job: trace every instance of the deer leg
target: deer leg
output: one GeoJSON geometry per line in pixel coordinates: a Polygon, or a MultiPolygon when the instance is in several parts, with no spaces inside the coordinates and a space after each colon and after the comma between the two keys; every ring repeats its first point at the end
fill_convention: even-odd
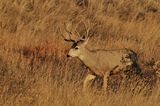
{"type": "Polygon", "coordinates": [[[110,72],[106,72],[104,75],[103,80],[103,84],[105,94],[106,93],[108,89],[108,83],[110,72]]]}
{"type": "Polygon", "coordinates": [[[95,79],[97,77],[95,75],[89,74],[88,74],[85,79],[83,83],[83,92],[86,92],[88,88],[88,85],[90,81],[95,79]]]}

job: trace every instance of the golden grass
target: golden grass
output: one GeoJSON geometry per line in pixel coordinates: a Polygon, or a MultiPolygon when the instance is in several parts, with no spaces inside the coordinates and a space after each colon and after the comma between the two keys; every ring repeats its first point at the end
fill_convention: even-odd
{"type": "MultiPolygon", "coordinates": [[[[89,2],[84,5],[79,3],[76,4],[76,0],[1,0],[0,3],[0,105],[5,106],[63,106],[140,106],[159,106],[160,92],[159,83],[154,71],[153,66],[154,61],[160,60],[160,17],[160,2],[157,0],[136,0],[132,1],[128,0],[88,0],[89,2]],[[129,48],[137,52],[139,59],[139,63],[144,73],[141,78],[134,77],[131,81],[126,80],[129,84],[127,88],[120,87],[116,93],[112,91],[116,85],[118,79],[118,75],[113,75],[110,79],[110,83],[111,95],[104,95],[99,88],[94,87],[92,92],[85,95],[81,92],[83,80],[86,74],[86,69],[78,59],[67,59],[65,56],[70,46],[68,43],[65,43],[60,35],[59,27],[62,27],[62,23],[68,23],[72,21],[73,23],[72,29],[81,21],[87,22],[90,24],[92,37],[89,43],[88,47],[92,49],[99,48],[129,48]]],[[[83,31],[82,25],[77,28],[83,31]]]]}

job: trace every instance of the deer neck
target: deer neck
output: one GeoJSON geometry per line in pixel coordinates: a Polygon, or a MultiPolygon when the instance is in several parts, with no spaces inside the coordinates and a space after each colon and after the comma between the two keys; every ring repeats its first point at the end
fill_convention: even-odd
{"type": "Polygon", "coordinates": [[[86,47],[83,51],[83,53],[79,56],[80,60],[84,62],[84,64],[88,65],[93,64],[95,63],[93,63],[94,61],[93,60],[95,57],[94,53],[90,50],[87,48],[86,47]]]}

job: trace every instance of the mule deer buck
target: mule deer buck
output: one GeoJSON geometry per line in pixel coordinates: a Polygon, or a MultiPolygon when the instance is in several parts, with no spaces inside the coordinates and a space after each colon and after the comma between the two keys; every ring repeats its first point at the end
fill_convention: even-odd
{"type": "Polygon", "coordinates": [[[89,29],[85,23],[84,24],[86,31],[86,36],[81,37],[79,33],[77,33],[80,39],[76,41],[71,38],[71,35],[73,35],[72,31],[71,33],[65,26],[65,30],[69,35],[69,39],[67,39],[62,33],[62,37],[63,37],[65,41],[70,42],[73,44],[69,51],[67,55],[67,57],[76,57],[78,58],[88,67],[89,71],[89,72],[84,81],[83,86],[83,91],[86,91],[88,87],[88,85],[90,81],[95,79],[98,75],[99,76],[103,78],[103,85],[105,92],[107,89],[108,83],[108,79],[111,73],[116,73],[123,70],[127,70],[130,66],[130,68],[136,67],[137,69],[137,73],[141,72],[140,71],[137,67],[137,56],[135,52],[129,49],[124,49],[108,50],[100,49],[96,50],[92,50],[86,47],[87,44],[89,40],[89,35],[90,27],[89,29]]]}

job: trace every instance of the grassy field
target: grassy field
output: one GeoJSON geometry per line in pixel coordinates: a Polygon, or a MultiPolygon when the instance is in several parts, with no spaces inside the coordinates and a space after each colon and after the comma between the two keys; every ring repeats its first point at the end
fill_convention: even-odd
{"type": "MultiPolygon", "coordinates": [[[[66,0],[1,0],[0,3],[0,105],[3,106],[160,106],[160,86],[159,79],[155,74],[154,63],[160,59],[160,1],[158,0],[83,0],[66,0]],[[80,33],[84,34],[84,25],[79,22],[83,21],[88,26],[90,26],[90,35],[92,35],[87,48],[96,49],[100,48],[107,49],[115,49],[128,48],[133,50],[138,54],[139,64],[142,70],[141,76],[132,76],[129,80],[123,79],[127,86],[118,84],[122,80],[119,75],[112,75],[110,79],[110,85],[109,83],[110,92],[108,95],[104,95],[101,91],[101,87],[97,87],[101,80],[93,82],[93,85],[95,85],[91,91],[87,94],[82,93],[82,84],[86,74],[86,68],[81,61],[75,58],[67,59],[66,55],[71,45],[64,41],[61,34],[66,35],[65,31],[60,31],[63,27],[63,23],[72,23],[69,27],[72,31],[76,28],[80,33]]],[[[76,35],[72,38],[77,39],[76,35]]]]}

